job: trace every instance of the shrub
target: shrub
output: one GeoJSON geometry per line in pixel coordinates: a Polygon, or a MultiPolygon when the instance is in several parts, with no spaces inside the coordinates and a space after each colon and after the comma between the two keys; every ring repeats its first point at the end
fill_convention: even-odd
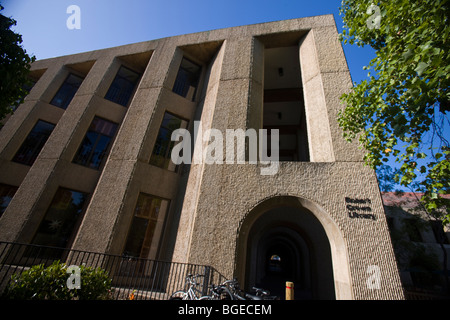
{"type": "Polygon", "coordinates": [[[67,266],[56,260],[53,264],[45,268],[44,264],[36,265],[18,275],[18,274],[12,275],[10,283],[5,292],[5,297],[9,299],[36,300],[69,300],[73,299],[88,300],[93,300],[106,299],[110,298],[111,286],[111,281],[106,271],[100,268],[95,269],[90,267],[80,266],[80,275],[81,285],[80,289],[69,289],[67,283],[70,273],[67,273],[67,266]]]}

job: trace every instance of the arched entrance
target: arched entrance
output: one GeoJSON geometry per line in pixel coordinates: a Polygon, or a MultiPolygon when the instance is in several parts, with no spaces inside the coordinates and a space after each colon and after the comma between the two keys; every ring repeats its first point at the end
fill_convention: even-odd
{"type": "Polygon", "coordinates": [[[295,299],[335,299],[350,298],[349,284],[347,270],[346,258],[341,247],[337,250],[336,244],[340,242],[339,246],[343,245],[343,241],[336,229],[335,224],[330,221],[321,221],[311,210],[315,208],[311,202],[293,197],[283,196],[269,199],[256,206],[247,216],[241,226],[238,243],[238,248],[236,266],[236,276],[247,291],[254,286],[270,290],[274,294],[284,298],[286,281],[292,281],[295,285],[295,299]],[[341,238],[336,240],[336,234],[341,238]],[[332,236],[330,240],[328,234],[332,236]]]}

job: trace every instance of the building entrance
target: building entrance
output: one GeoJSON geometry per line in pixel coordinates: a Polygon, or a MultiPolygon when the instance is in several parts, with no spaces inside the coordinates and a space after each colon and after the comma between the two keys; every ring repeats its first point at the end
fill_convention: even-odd
{"type": "Polygon", "coordinates": [[[294,282],[295,286],[296,299],[312,299],[312,294],[311,289],[310,264],[309,251],[306,242],[298,232],[286,226],[273,227],[265,233],[259,241],[256,248],[257,254],[255,269],[255,283],[257,287],[261,287],[268,290],[274,295],[283,297],[285,293],[285,285],[286,281],[294,282]]]}
{"type": "MultiPolygon", "coordinates": [[[[286,281],[294,282],[294,298],[298,300],[319,299],[335,299],[335,292],[333,270],[330,243],[324,229],[318,219],[308,210],[299,206],[290,206],[292,198],[287,198],[287,203],[283,201],[274,207],[263,210],[257,214],[248,216],[252,220],[248,232],[245,254],[245,289],[251,291],[253,286],[270,290],[271,294],[279,296],[284,300],[286,281]]],[[[259,211],[260,207],[254,209],[259,211]]]]}

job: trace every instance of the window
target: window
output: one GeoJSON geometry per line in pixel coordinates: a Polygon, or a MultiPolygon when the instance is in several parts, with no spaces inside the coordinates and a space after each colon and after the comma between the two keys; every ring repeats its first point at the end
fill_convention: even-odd
{"type": "Polygon", "coordinates": [[[140,75],[137,73],[129,69],[122,66],[119,70],[108,91],[105,98],[111,101],[126,107],[133,93],[135,87],[139,79],[140,75]]]}
{"type": "Polygon", "coordinates": [[[92,122],[73,161],[75,163],[95,169],[99,168],[108,150],[108,148],[115,133],[118,125],[112,122],[96,117],[95,117],[92,122]]]}
{"type": "Polygon", "coordinates": [[[16,187],[4,184],[0,184],[0,218],[8,206],[18,188],[16,187]]]}
{"type": "Polygon", "coordinates": [[[201,70],[200,66],[185,58],[183,58],[173,87],[173,92],[178,94],[188,99],[193,101],[195,97],[196,92],[199,81],[201,70]]]}
{"type": "Polygon", "coordinates": [[[73,74],[69,74],[69,75],[52,100],[51,104],[61,108],[66,109],[80,86],[83,80],[84,79],[73,74]]]}
{"type": "Polygon", "coordinates": [[[49,123],[45,121],[39,120],[27,137],[13,159],[13,161],[27,165],[32,165],[49,137],[55,126],[54,124],[49,123]]]}
{"type": "Polygon", "coordinates": [[[165,213],[168,207],[169,201],[147,194],[141,193],[138,198],[137,204],[135,210],[134,215],[125,247],[124,255],[134,257],[148,258],[152,248],[156,250],[158,243],[157,237],[160,233],[161,226],[164,219],[165,213]]]}
{"type": "Polygon", "coordinates": [[[173,171],[177,170],[176,169],[176,165],[171,161],[171,152],[173,148],[175,142],[171,140],[171,136],[173,131],[180,128],[187,128],[187,121],[181,119],[171,114],[166,112],[163,119],[156,141],[150,161],[150,164],[166,169],[173,171]]]}
{"type": "Polygon", "coordinates": [[[59,188],[56,193],[44,217],[32,242],[35,244],[65,248],[67,247],[78,227],[87,197],[86,193],[79,192],[63,188],[59,188]]]}

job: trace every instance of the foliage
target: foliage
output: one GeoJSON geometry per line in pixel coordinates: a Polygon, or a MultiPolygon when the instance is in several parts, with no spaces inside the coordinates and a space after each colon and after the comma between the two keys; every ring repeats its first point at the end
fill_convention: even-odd
{"type": "Polygon", "coordinates": [[[430,212],[445,208],[444,213],[440,217],[445,224],[450,222],[450,204],[440,196],[450,192],[450,148],[449,141],[444,132],[450,128],[449,114],[450,110],[450,23],[448,15],[450,11],[450,0],[428,0],[414,1],[402,0],[373,2],[379,10],[379,25],[373,24],[378,13],[369,7],[371,3],[365,0],[343,0],[340,10],[344,23],[344,29],[340,37],[345,44],[368,45],[375,49],[376,55],[365,69],[375,73],[354,86],[351,91],[341,96],[341,100],[346,106],[339,114],[339,125],[343,129],[345,138],[350,141],[358,139],[365,152],[365,163],[375,169],[388,162],[390,157],[398,163],[399,171],[395,175],[396,182],[405,187],[415,186],[415,192],[425,192],[421,200],[426,209],[430,212]]]}
{"type": "Polygon", "coordinates": [[[83,266],[80,266],[81,272],[81,287],[78,291],[79,299],[84,300],[101,300],[109,298],[109,294],[111,293],[111,280],[108,276],[108,273],[104,270],[100,268],[91,268],[83,266]]]}
{"type": "Polygon", "coordinates": [[[107,299],[111,289],[111,280],[103,269],[80,266],[80,276],[81,284],[80,289],[69,289],[67,285],[67,281],[70,275],[67,271],[67,266],[59,261],[55,261],[54,263],[46,268],[44,264],[36,265],[18,275],[18,274],[12,275],[10,283],[5,293],[5,297],[9,299],[32,300],[69,300],[73,299],[88,300],[94,300],[107,299]]]}
{"type": "MultiPolygon", "coordinates": [[[[35,56],[30,57],[22,47],[22,36],[9,29],[16,24],[15,20],[0,14],[0,102],[0,120],[10,113],[21,104],[28,93],[25,87],[31,85],[29,77],[28,78],[31,63],[35,61],[35,56]]],[[[4,9],[0,4],[0,11],[4,9]]]]}

